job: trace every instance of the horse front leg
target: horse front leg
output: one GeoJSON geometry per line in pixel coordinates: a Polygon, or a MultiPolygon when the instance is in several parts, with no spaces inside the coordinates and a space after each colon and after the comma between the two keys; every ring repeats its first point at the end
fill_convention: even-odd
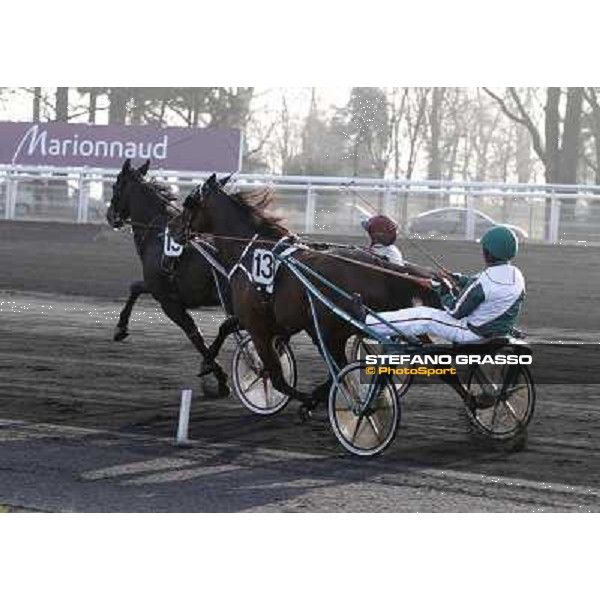
{"type": "Polygon", "coordinates": [[[276,336],[271,333],[258,335],[249,331],[254,346],[263,366],[263,376],[269,378],[273,387],[279,392],[301,402],[304,408],[308,411],[313,408],[315,404],[312,395],[301,392],[288,384],[283,373],[279,355],[275,348],[275,344],[276,336]]]}
{"type": "Polygon", "coordinates": [[[205,357],[205,362],[208,364],[212,364],[217,357],[226,339],[234,333],[239,332],[241,328],[239,318],[235,316],[230,316],[220,325],[217,336],[208,349],[207,357],[205,357]]]}
{"type": "Polygon", "coordinates": [[[462,400],[468,403],[471,401],[471,396],[465,387],[458,376],[459,375],[447,374],[445,375],[440,375],[439,377],[442,381],[448,385],[458,393],[462,400]]]}
{"type": "Polygon", "coordinates": [[[128,325],[133,308],[138,298],[142,294],[149,293],[144,281],[135,281],[130,284],[130,295],[125,305],[120,314],[118,323],[115,328],[113,338],[114,341],[123,341],[129,334],[128,325]]]}
{"type": "MultiPolygon", "coordinates": [[[[327,360],[334,362],[330,366],[336,373],[344,368],[347,364],[346,345],[350,333],[345,330],[341,331],[337,331],[326,336],[325,343],[328,354],[327,360]]],[[[329,370],[328,378],[313,390],[313,396],[317,403],[327,402],[333,381],[331,372],[329,370]]],[[[323,355],[321,348],[319,347],[320,354],[323,355]]]]}
{"type": "Polygon", "coordinates": [[[185,332],[188,338],[203,358],[203,362],[199,376],[203,376],[208,374],[213,373],[218,383],[218,397],[225,397],[229,395],[230,391],[227,381],[227,376],[223,369],[211,356],[209,350],[204,341],[204,339],[191,317],[183,305],[174,301],[162,301],[161,306],[166,315],[185,332]]]}

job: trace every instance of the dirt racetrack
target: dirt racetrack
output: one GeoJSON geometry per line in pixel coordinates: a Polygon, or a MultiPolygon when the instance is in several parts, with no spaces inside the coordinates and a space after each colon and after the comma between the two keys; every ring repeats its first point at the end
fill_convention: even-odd
{"type": "MultiPolygon", "coordinates": [[[[195,375],[198,361],[185,337],[159,311],[151,299],[142,301],[135,310],[130,339],[118,345],[110,337],[130,281],[140,273],[130,237],[104,227],[0,222],[0,456],[0,503],[50,510],[597,510],[600,506],[600,411],[598,386],[539,386],[537,406],[526,451],[512,454],[478,442],[467,434],[457,399],[442,386],[412,391],[404,407],[403,421],[397,440],[384,457],[364,462],[345,456],[330,430],[323,410],[308,424],[298,424],[294,406],[273,418],[261,418],[248,413],[233,399],[206,399],[195,375]],[[268,493],[252,488],[225,504],[220,496],[203,496],[190,484],[177,500],[122,499],[78,501],[75,491],[67,504],[56,499],[51,480],[46,481],[47,491],[32,502],[14,476],[36,467],[40,480],[46,477],[34,445],[36,428],[56,426],[55,434],[42,436],[62,445],[61,427],[78,427],[87,432],[98,432],[104,446],[126,438],[138,453],[141,445],[172,453],[159,441],[174,434],[180,389],[192,386],[195,396],[190,435],[203,448],[216,450],[202,458],[202,469],[258,461],[250,467],[275,469],[268,493]],[[314,491],[333,486],[335,493],[314,491]]],[[[536,337],[585,336],[600,330],[600,310],[596,299],[600,270],[600,249],[593,248],[526,246],[519,261],[528,281],[527,308],[523,323],[536,337]]],[[[478,252],[474,244],[429,242],[427,247],[455,270],[475,270],[479,265],[478,252]]],[[[326,374],[320,359],[303,335],[293,341],[300,367],[300,384],[305,390],[326,374]]],[[[222,314],[216,310],[202,310],[195,315],[204,333],[212,338],[222,314]]],[[[57,464],[70,466],[58,446],[42,448],[49,469],[55,452],[57,464]]],[[[229,490],[237,483],[216,478],[213,489],[229,490]]],[[[220,361],[228,367],[233,347],[228,343],[220,361]]],[[[404,252],[415,262],[424,261],[407,245],[404,252]]],[[[84,453],[88,447],[84,443],[76,447],[84,453]]]]}

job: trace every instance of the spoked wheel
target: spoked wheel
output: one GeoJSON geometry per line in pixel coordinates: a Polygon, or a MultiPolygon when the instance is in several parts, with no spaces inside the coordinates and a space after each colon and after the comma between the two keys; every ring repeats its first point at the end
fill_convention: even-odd
{"type": "Polygon", "coordinates": [[[497,440],[509,440],[524,434],[534,412],[535,400],[535,389],[529,369],[523,365],[475,365],[468,374],[466,386],[467,390],[477,398],[480,407],[474,408],[467,407],[467,415],[479,432],[490,438],[497,440]]]}
{"type": "MultiPolygon", "coordinates": [[[[246,335],[239,342],[233,357],[232,366],[232,375],[235,394],[244,406],[254,413],[262,415],[272,415],[282,410],[288,404],[290,397],[280,392],[274,388],[268,375],[264,371],[262,363],[250,336],[246,335]]],[[[286,381],[290,386],[295,387],[297,380],[297,370],[295,358],[289,344],[285,341],[280,339],[275,341],[276,348],[279,355],[283,375],[286,381]]]]}
{"type": "Polygon", "coordinates": [[[368,383],[364,374],[365,362],[354,362],[344,368],[339,374],[331,389],[329,399],[329,417],[334,433],[344,448],[353,454],[360,456],[373,456],[385,450],[395,438],[400,420],[400,404],[398,394],[391,378],[383,375],[370,377],[368,383]],[[364,375],[361,382],[361,371],[364,375]]]}
{"type": "MultiPolygon", "coordinates": [[[[360,361],[364,361],[366,355],[370,354],[374,355],[378,353],[377,347],[378,343],[376,340],[367,339],[360,335],[354,335],[349,339],[346,354],[349,363],[360,361]]],[[[413,375],[398,375],[393,377],[394,384],[399,398],[405,395],[413,381],[413,375]]]]}

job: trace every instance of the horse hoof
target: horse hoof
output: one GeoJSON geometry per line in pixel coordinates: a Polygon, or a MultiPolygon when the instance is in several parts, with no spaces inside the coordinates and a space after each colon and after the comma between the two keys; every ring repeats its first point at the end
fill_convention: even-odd
{"type": "Polygon", "coordinates": [[[201,381],[202,392],[205,398],[210,399],[218,399],[225,398],[229,396],[231,391],[228,385],[224,383],[217,382],[212,378],[208,378],[204,377],[201,381]]]}
{"type": "Polygon", "coordinates": [[[113,340],[118,342],[122,341],[128,337],[129,333],[127,329],[118,327],[115,330],[113,337],[113,340]]]}
{"type": "Polygon", "coordinates": [[[306,405],[302,405],[299,409],[298,411],[298,415],[301,422],[304,423],[308,422],[311,419],[312,415],[312,409],[306,405]]]}
{"type": "Polygon", "coordinates": [[[224,383],[219,385],[217,393],[219,395],[216,397],[221,398],[225,398],[229,397],[231,393],[231,389],[230,388],[227,384],[224,383]]]}

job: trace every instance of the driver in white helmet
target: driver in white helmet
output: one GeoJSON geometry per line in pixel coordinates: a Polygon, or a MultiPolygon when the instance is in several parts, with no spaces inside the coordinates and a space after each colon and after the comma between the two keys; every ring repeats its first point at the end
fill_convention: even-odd
{"type": "MultiPolygon", "coordinates": [[[[518,241],[514,233],[506,227],[499,226],[491,229],[483,237],[481,241],[486,268],[476,277],[451,276],[455,279],[458,294],[452,292],[449,286],[434,282],[433,286],[439,294],[443,309],[422,306],[389,312],[380,313],[383,318],[407,336],[416,337],[423,335],[436,336],[455,343],[467,343],[479,341],[486,338],[511,335],[520,312],[525,295],[525,282],[521,271],[510,262],[518,253],[518,241]]],[[[375,316],[367,316],[366,325],[385,335],[395,335],[394,331],[387,325],[376,320],[375,316]]]]}

